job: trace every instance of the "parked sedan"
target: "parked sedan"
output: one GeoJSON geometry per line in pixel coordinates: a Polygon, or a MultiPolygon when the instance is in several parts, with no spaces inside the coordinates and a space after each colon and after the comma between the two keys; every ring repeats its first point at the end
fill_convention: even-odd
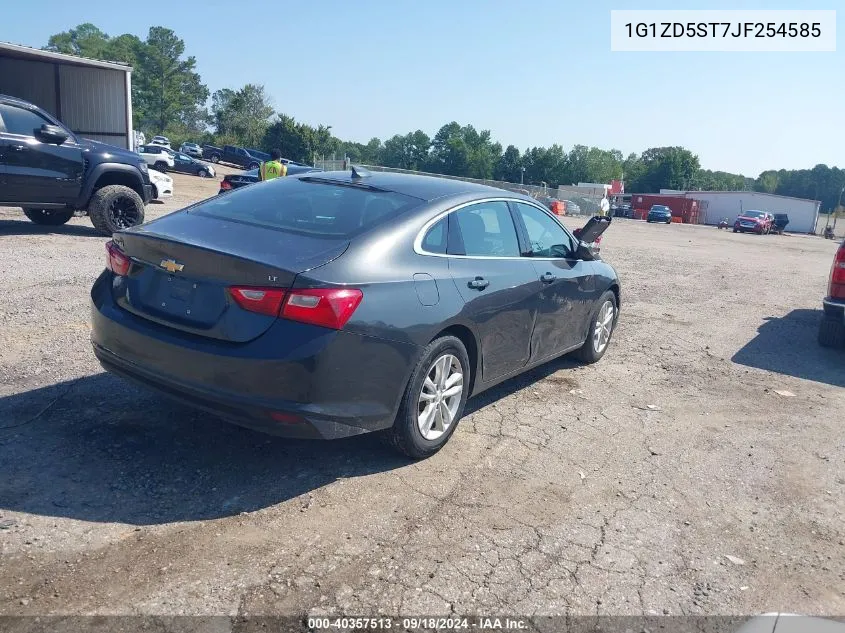
{"type": "MultiPolygon", "coordinates": [[[[254,169],[245,172],[225,175],[221,182],[218,194],[250,184],[259,182],[260,178],[258,169],[254,169]]],[[[318,172],[323,170],[313,167],[289,163],[287,165],[287,175],[292,176],[312,172],[318,172]]]]}
{"type": "Polygon", "coordinates": [[[190,156],[194,158],[202,158],[202,149],[199,145],[195,143],[185,142],[180,147],[179,151],[190,156]]]}
{"type": "Polygon", "coordinates": [[[745,211],[736,218],[733,227],[733,232],[753,232],[759,234],[765,234],[770,232],[773,220],[773,215],[765,211],[753,210],[745,211]]]}
{"type": "Polygon", "coordinates": [[[672,213],[670,208],[664,205],[653,205],[650,209],[647,216],[647,222],[657,222],[670,224],[672,220],[672,213]]]}
{"type": "MultiPolygon", "coordinates": [[[[108,266],[91,288],[93,350],[104,368],[235,423],[280,435],[329,439],[380,430],[401,451],[416,459],[439,451],[454,432],[468,397],[570,351],[587,364],[598,361],[607,351],[620,307],[620,282],[613,268],[593,255],[548,210],[530,198],[473,183],[402,174],[351,171],[280,178],[209,199],[114,236],[107,246],[108,266]]],[[[584,228],[584,239],[594,243],[598,232],[584,228]]]]}
{"type": "Polygon", "coordinates": [[[173,152],[174,165],[170,168],[172,171],[205,177],[214,177],[216,173],[212,165],[196,159],[184,153],[178,152],[173,152]]]}

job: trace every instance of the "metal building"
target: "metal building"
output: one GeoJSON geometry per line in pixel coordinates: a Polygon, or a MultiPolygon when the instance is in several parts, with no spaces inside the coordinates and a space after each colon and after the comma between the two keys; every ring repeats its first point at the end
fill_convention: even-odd
{"type": "Polygon", "coordinates": [[[34,103],[56,117],[79,136],[134,150],[134,136],[132,132],[131,67],[125,64],[96,60],[46,51],[18,45],[0,42],[0,93],[20,98],[34,103]]]}
{"type": "Polygon", "coordinates": [[[723,218],[727,218],[731,222],[744,211],[757,210],[788,214],[790,221],[786,231],[800,233],[814,233],[817,229],[820,201],[811,200],[753,191],[679,191],[662,189],[660,194],[669,193],[701,201],[703,212],[698,222],[715,226],[723,218]]]}

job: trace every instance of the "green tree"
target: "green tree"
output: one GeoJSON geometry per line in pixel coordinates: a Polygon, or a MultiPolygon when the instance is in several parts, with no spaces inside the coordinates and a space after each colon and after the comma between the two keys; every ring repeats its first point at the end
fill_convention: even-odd
{"type": "Polygon", "coordinates": [[[522,157],[518,148],[513,145],[509,145],[504,152],[499,160],[495,171],[494,178],[500,180],[516,183],[520,182],[522,175],[522,157]]]}
{"type": "Polygon", "coordinates": [[[279,113],[276,121],[272,122],[265,132],[261,145],[264,149],[278,148],[285,157],[300,162],[312,163],[314,157],[316,142],[316,129],[306,124],[297,122],[293,117],[279,113]]]}
{"type": "Polygon", "coordinates": [[[135,106],[142,127],[153,132],[163,132],[173,125],[180,124],[188,127],[198,125],[205,117],[204,105],[209,95],[209,91],[195,71],[196,59],[191,56],[184,58],[185,48],[184,42],[172,30],[162,27],[151,27],[145,44],[139,52],[136,79],[137,89],[135,106]]]}
{"type": "Polygon", "coordinates": [[[256,147],[262,142],[265,133],[270,124],[270,117],[274,114],[274,110],[266,93],[263,85],[247,84],[237,92],[227,88],[215,92],[212,96],[212,117],[218,134],[234,137],[238,144],[248,147],[256,147]]]}
{"type": "Polygon", "coordinates": [[[641,157],[643,171],[638,180],[631,189],[645,193],[657,193],[662,188],[683,190],[691,188],[700,168],[699,158],[683,147],[660,147],[646,150],[641,157]]]}
{"type": "Polygon", "coordinates": [[[45,50],[97,59],[109,59],[106,55],[110,39],[108,35],[91,23],[83,23],[72,29],[50,36],[45,50]]]}

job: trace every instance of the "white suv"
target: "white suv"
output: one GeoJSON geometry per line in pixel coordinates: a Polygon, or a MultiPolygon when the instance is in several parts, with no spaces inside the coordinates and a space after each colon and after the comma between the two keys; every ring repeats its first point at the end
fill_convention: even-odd
{"type": "Polygon", "coordinates": [[[159,145],[150,145],[141,145],[137,151],[142,156],[149,166],[161,172],[166,172],[168,168],[173,168],[175,164],[173,154],[166,148],[159,145]]]}
{"type": "Polygon", "coordinates": [[[150,144],[154,145],[158,145],[170,148],[170,142],[168,138],[164,136],[155,136],[151,139],[150,144]]]}

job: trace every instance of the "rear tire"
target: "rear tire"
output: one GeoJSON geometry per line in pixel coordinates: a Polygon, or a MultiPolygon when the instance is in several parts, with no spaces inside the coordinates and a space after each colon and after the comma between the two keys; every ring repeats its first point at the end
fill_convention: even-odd
{"type": "Polygon", "coordinates": [[[154,164],[153,168],[158,171],[162,173],[166,173],[168,168],[167,162],[159,161],[154,164]]]}
{"type": "Polygon", "coordinates": [[[845,346],[845,323],[843,323],[842,318],[832,318],[825,316],[819,324],[818,341],[821,346],[831,348],[840,348],[845,346]]]}
{"type": "Polygon", "coordinates": [[[74,213],[72,210],[29,209],[22,209],[27,218],[36,224],[47,226],[57,226],[65,224],[73,217],[74,213]]]}
{"type": "Polygon", "coordinates": [[[123,185],[110,185],[97,190],[93,195],[89,204],[88,211],[92,224],[97,231],[106,236],[111,236],[114,232],[142,224],[144,220],[144,204],[142,198],[132,189],[123,185]]]}
{"type": "Polygon", "coordinates": [[[249,170],[257,169],[260,167],[259,163],[250,163],[248,167],[249,170]]]}
{"type": "Polygon", "coordinates": [[[609,346],[618,318],[616,295],[608,289],[600,298],[595,307],[590,320],[590,326],[587,338],[582,346],[573,353],[574,357],[583,362],[589,364],[595,363],[601,359],[609,346]]]}
{"type": "Polygon", "coordinates": [[[220,156],[217,154],[213,154],[211,157],[211,161],[216,164],[220,162],[220,156]]]}
{"type": "Polygon", "coordinates": [[[470,365],[465,346],[457,337],[446,336],[437,339],[426,347],[407,385],[394,425],[383,433],[383,438],[394,448],[412,459],[423,459],[436,453],[444,446],[453,433],[463,413],[471,382],[470,365]],[[461,392],[450,397],[445,395],[460,384],[461,392]],[[428,438],[424,437],[422,427],[427,429],[428,438]],[[444,365],[438,370],[437,363],[446,363],[448,367],[444,365]]]}

